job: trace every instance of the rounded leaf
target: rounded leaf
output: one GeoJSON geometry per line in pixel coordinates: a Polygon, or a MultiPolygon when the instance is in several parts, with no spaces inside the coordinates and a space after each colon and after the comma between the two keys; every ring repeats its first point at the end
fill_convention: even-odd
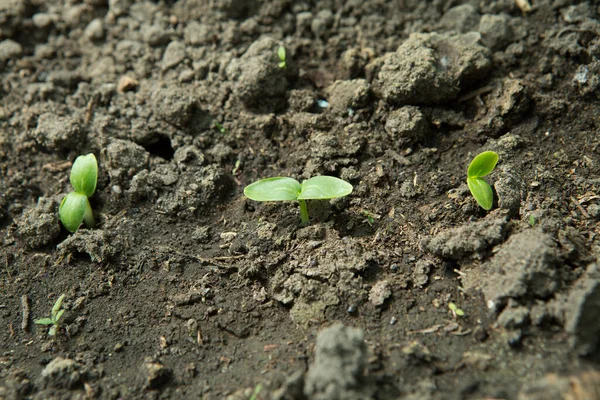
{"type": "Polygon", "coordinates": [[[73,233],[77,230],[83,221],[84,216],[88,202],[87,196],[76,192],[72,192],[63,198],[59,208],[59,217],[61,222],[69,232],[73,233]]]}
{"type": "Polygon", "coordinates": [[[281,46],[280,46],[277,51],[278,57],[281,62],[285,62],[286,60],[286,51],[285,47],[281,46]]]}
{"type": "Polygon", "coordinates": [[[45,325],[50,325],[54,324],[54,321],[50,318],[42,318],[40,319],[34,320],[35,325],[36,324],[45,325]]]}
{"type": "Polygon", "coordinates": [[[77,157],[72,167],[70,177],[70,181],[75,190],[75,192],[86,195],[88,197],[92,196],[95,191],[97,182],[98,172],[98,166],[96,158],[94,154],[89,154],[77,157]]]}
{"type": "Polygon", "coordinates": [[[492,172],[496,165],[498,161],[498,154],[492,151],[487,151],[481,153],[474,158],[471,162],[468,168],[467,174],[468,178],[483,177],[487,175],[492,172]]]}
{"type": "Polygon", "coordinates": [[[477,202],[483,209],[488,210],[492,209],[493,201],[493,192],[489,184],[484,180],[480,178],[468,178],[467,182],[471,193],[477,202]]]}
{"type": "Polygon", "coordinates": [[[342,197],[351,193],[354,187],[349,183],[339,178],[328,176],[317,176],[304,181],[302,184],[302,189],[298,198],[303,200],[310,199],[329,199],[342,197]]]}
{"type": "Polygon", "coordinates": [[[297,200],[301,189],[300,183],[294,179],[286,177],[273,177],[260,180],[249,185],[244,188],[244,195],[252,200],[259,201],[290,201],[297,200]]]}

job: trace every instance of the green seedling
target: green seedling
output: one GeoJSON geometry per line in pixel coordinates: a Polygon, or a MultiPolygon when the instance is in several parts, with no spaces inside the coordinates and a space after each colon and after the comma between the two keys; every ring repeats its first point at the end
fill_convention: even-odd
{"type": "Polygon", "coordinates": [[[479,205],[486,210],[491,210],[493,203],[493,192],[491,186],[482,178],[493,171],[498,161],[498,154],[492,151],[486,151],[476,156],[471,162],[468,168],[467,175],[467,182],[471,193],[479,205]]]}
{"type": "Polygon", "coordinates": [[[250,400],[257,400],[260,393],[262,389],[262,384],[259,383],[255,388],[253,393],[249,399],[250,400]]]}
{"type": "Polygon", "coordinates": [[[449,308],[454,318],[459,317],[461,317],[465,315],[464,311],[458,307],[455,303],[451,302],[448,303],[448,308],[449,308]]]}
{"type": "Polygon", "coordinates": [[[55,303],[51,311],[51,314],[49,318],[42,318],[34,321],[35,324],[44,325],[53,325],[49,328],[48,335],[55,336],[57,331],[59,328],[60,317],[61,318],[65,311],[64,309],[61,309],[63,301],[67,295],[62,294],[55,303]]]}
{"type": "Polygon", "coordinates": [[[530,215],[529,218],[529,223],[531,227],[535,227],[534,226],[536,222],[536,220],[534,216],[535,215],[530,215]]]}
{"type": "Polygon", "coordinates": [[[368,223],[372,227],[375,222],[375,220],[380,218],[381,216],[377,214],[371,212],[367,210],[362,210],[363,215],[365,216],[365,220],[361,221],[364,223],[368,223]]]}
{"type": "Polygon", "coordinates": [[[94,228],[95,222],[88,197],[92,196],[96,188],[98,172],[98,163],[93,153],[86,155],[77,157],[72,167],[70,177],[70,181],[75,191],[70,193],[62,199],[59,209],[59,216],[62,223],[69,232],[73,233],[78,229],[83,221],[88,228],[94,228]]]}
{"type": "Polygon", "coordinates": [[[246,186],[244,190],[244,195],[252,200],[259,201],[299,201],[301,222],[304,226],[309,222],[309,218],[306,201],[316,199],[321,200],[337,198],[345,196],[351,193],[353,189],[351,184],[341,179],[329,176],[316,176],[300,183],[294,179],[285,177],[276,177],[263,179],[246,186]]]}
{"type": "Polygon", "coordinates": [[[224,134],[226,133],[226,129],[223,125],[218,122],[215,121],[214,123],[214,127],[222,134],[224,134]]]}
{"type": "Polygon", "coordinates": [[[286,51],[285,47],[281,46],[280,46],[277,51],[277,53],[279,60],[280,60],[278,64],[279,68],[286,68],[287,65],[286,60],[286,51]]]}

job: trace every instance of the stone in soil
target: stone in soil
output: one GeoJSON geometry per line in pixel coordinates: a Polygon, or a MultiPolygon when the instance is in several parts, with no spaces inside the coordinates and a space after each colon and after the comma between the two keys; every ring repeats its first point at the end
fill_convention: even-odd
{"type": "Polygon", "coordinates": [[[504,238],[507,222],[507,218],[487,218],[455,228],[449,229],[432,237],[424,239],[422,243],[426,250],[439,257],[448,259],[459,260],[474,253],[477,253],[488,250],[493,246],[501,242],[504,238]]]}
{"type": "Polygon", "coordinates": [[[113,237],[105,231],[100,229],[91,230],[89,229],[80,229],[57,246],[58,252],[64,255],[75,253],[84,253],[88,254],[93,262],[103,262],[108,260],[120,251],[122,246],[118,239],[113,237]]]}
{"type": "Polygon", "coordinates": [[[574,285],[569,294],[564,311],[565,315],[565,330],[573,335],[573,344],[580,354],[589,354],[597,350],[600,344],[600,270],[597,264],[590,264],[585,273],[574,285]]]}
{"type": "Polygon", "coordinates": [[[115,139],[106,147],[106,167],[110,176],[114,183],[120,183],[127,181],[141,170],[147,168],[149,160],[149,153],[141,146],[135,143],[125,140],[115,139]]]}
{"type": "Polygon", "coordinates": [[[58,218],[58,203],[55,199],[46,197],[39,197],[37,206],[26,210],[20,217],[15,219],[17,227],[17,236],[21,238],[28,246],[34,249],[42,247],[52,242],[60,233],[60,226],[58,218]]]}
{"type": "Polygon", "coordinates": [[[395,148],[409,145],[422,140],[430,133],[429,123],[419,107],[413,106],[405,106],[389,112],[385,125],[385,129],[388,135],[392,139],[395,148]]]}
{"type": "Polygon", "coordinates": [[[484,268],[490,273],[483,283],[483,292],[489,307],[493,309],[498,309],[510,299],[517,299],[525,297],[544,299],[553,294],[557,288],[557,277],[556,268],[560,259],[555,243],[551,236],[536,229],[528,229],[511,236],[508,240],[484,268]]]}
{"type": "Polygon", "coordinates": [[[470,33],[449,36],[434,33],[424,34],[413,34],[395,52],[386,54],[379,61],[382,65],[374,81],[374,89],[377,95],[388,103],[399,105],[440,104],[456,98],[462,85],[471,84],[487,76],[491,69],[490,50],[479,44],[480,34],[475,32],[470,33]]]}
{"type": "Polygon", "coordinates": [[[269,37],[262,37],[253,43],[246,52],[239,58],[232,60],[226,70],[228,79],[234,83],[234,94],[248,109],[258,109],[268,111],[274,111],[283,107],[288,83],[285,69],[278,67],[277,49],[280,43],[269,37]]]}
{"type": "Polygon", "coordinates": [[[80,366],[74,360],[57,357],[48,364],[41,372],[41,379],[44,387],[52,387],[57,388],[72,389],[81,384],[82,377],[80,371],[80,366]]]}
{"type": "Polygon", "coordinates": [[[348,327],[341,324],[337,324],[323,330],[317,338],[315,361],[309,368],[305,378],[304,393],[308,398],[315,400],[364,400],[372,398],[373,388],[368,383],[363,375],[366,359],[367,348],[364,339],[364,334],[361,329],[348,327]]]}
{"type": "Polygon", "coordinates": [[[52,113],[45,113],[39,116],[36,129],[33,133],[33,137],[37,143],[49,151],[62,151],[71,150],[80,146],[85,138],[85,133],[81,128],[79,122],[74,118],[70,116],[59,116],[52,113]]]}
{"type": "Polygon", "coordinates": [[[173,375],[173,371],[169,368],[165,367],[161,362],[152,360],[148,360],[143,364],[142,369],[143,374],[145,377],[145,384],[147,388],[152,389],[157,389],[167,383],[172,379],[173,375]]]}
{"type": "Polygon", "coordinates": [[[353,80],[349,80],[337,81],[325,89],[325,92],[332,109],[336,112],[342,114],[348,114],[349,110],[356,110],[366,106],[369,100],[370,90],[370,85],[363,79],[357,79],[353,80]]]}

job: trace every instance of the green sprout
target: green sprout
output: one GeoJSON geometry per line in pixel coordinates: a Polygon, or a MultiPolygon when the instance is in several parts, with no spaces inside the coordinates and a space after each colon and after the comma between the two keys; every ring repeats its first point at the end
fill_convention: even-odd
{"type": "Polygon", "coordinates": [[[225,134],[226,133],[226,129],[223,125],[216,121],[214,122],[214,126],[221,134],[225,134]]]}
{"type": "Polygon", "coordinates": [[[64,309],[61,309],[63,301],[67,295],[63,294],[57,299],[51,311],[51,314],[49,318],[42,318],[34,321],[35,324],[44,325],[53,325],[49,328],[48,335],[54,336],[59,328],[59,321],[65,311],[64,309]]]}
{"type": "Polygon", "coordinates": [[[254,391],[249,400],[257,400],[258,398],[258,396],[262,389],[262,384],[259,383],[255,388],[254,391]]]}
{"type": "Polygon", "coordinates": [[[86,155],[77,157],[72,167],[70,177],[70,181],[75,191],[70,193],[63,198],[59,208],[59,216],[62,223],[69,232],[73,233],[78,229],[83,221],[88,228],[94,228],[95,222],[90,204],[88,199],[95,191],[97,182],[98,170],[98,163],[93,153],[86,155]]]}
{"type": "Polygon", "coordinates": [[[448,308],[449,308],[454,318],[459,317],[461,317],[465,315],[464,311],[458,307],[455,303],[451,302],[448,303],[448,308]]]}
{"type": "Polygon", "coordinates": [[[492,151],[486,151],[476,156],[471,162],[468,168],[467,175],[467,182],[471,193],[479,205],[486,210],[491,210],[493,203],[493,192],[491,186],[482,178],[493,171],[498,161],[498,154],[492,151]]]}
{"type": "Polygon", "coordinates": [[[277,51],[277,53],[279,60],[280,60],[278,64],[279,68],[286,68],[287,65],[286,60],[286,51],[285,47],[281,46],[280,46],[277,51]]]}
{"type": "Polygon", "coordinates": [[[345,196],[351,193],[353,189],[351,184],[341,179],[329,176],[316,176],[300,183],[294,179],[286,177],[275,177],[263,179],[246,186],[244,190],[244,195],[252,200],[259,201],[299,201],[301,222],[304,226],[309,222],[309,218],[306,200],[318,199],[321,200],[337,198],[345,196]]]}
{"type": "Polygon", "coordinates": [[[361,222],[366,223],[368,223],[372,227],[375,222],[375,220],[380,218],[381,216],[377,214],[371,212],[367,210],[362,210],[363,215],[367,218],[361,222]]]}
{"type": "Polygon", "coordinates": [[[534,215],[531,214],[529,217],[529,223],[531,227],[535,227],[534,226],[536,222],[536,220],[534,216],[534,215]]]}

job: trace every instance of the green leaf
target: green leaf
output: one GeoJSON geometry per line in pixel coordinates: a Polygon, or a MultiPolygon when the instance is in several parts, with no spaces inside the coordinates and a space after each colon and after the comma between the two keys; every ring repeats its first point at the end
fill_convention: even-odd
{"type": "MultiPolygon", "coordinates": [[[[54,305],[51,311],[51,315],[53,316],[57,315],[58,312],[61,308],[63,302],[66,296],[66,294],[62,294],[57,300],[54,305]]],[[[59,318],[55,318],[56,321],[59,318]]]]}
{"type": "Polygon", "coordinates": [[[498,154],[492,151],[486,151],[476,156],[471,162],[468,168],[467,174],[468,178],[484,177],[493,171],[498,161],[498,154]]]}
{"type": "Polygon", "coordinates": [[[467,179],[468,186],[471,193],[477,202],[483,209],[488,210],[492,209],[493,201],[493,192],[489,184],[485,180],[476,177],[474,178],[471,177],[467,179]]]}
{"type": "Polygon", "coordinates": [[[298,199],[331,199],[345,196],[351,193],[353,189],[351,184],[341,179],[329,176],[317,176],[307,180],[302,183],[302,188],[298,199]]]}
{"type": "Polygon", "coordinates": [[[59,214],[60,220],[67,230],[72,233],[76,231],[83,221],[84,215],[89,204],[89,202],[86,195],[74,192],[72,192],[63,198],[59,208],[59,214]]]}
{"type": "MultiPolygon", "coordinates": [[[[286,51],[285,47],[281,46],[280,46],[277,51],[278,57],[281,62],[285,63],[286,59],[286,51]]],[[[280,65],[281,67],[281,64],[280,65]]]]}
{"type": "Polygon", "coordinates": [[[57,324],[64,313],[66,311],[63,309],[59,311],[56,315],[54,319],[54,323],[57,324]]]}
{"type": "Polygon", "coordinates": [[[34,320],[35,325],[36,324],[45,325],[53,325],[54,323],[54,321],[50,318],[40,318],[42,319],[34,320]]]}
{"type": "Polygon", "coordinates": [[[72,167],[70,177],[70,181],[76,192],[84,195],[88,197],[92,196],[96,188],[98,172],[98,166],[96,158],[93,153],[86,155],[77,157],[72,167]]]}
{"type": "Polygon", "coordinates": [[[245,196],[252,200],[259,201],[290,201],[297,200],[301,189],[300,183],[294,179],[286,177],[274,177],[260,180],[245,187],[244,192],[245,196]]]}

